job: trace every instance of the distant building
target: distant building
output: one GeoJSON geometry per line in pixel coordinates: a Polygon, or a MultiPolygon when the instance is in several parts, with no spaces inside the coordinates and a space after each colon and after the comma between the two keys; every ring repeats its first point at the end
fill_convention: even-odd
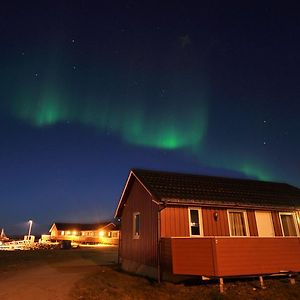
{"type": "Polygon", "coordinates": [[[10,241],[9,240],[9,239],[4,232],[4,231],[3,227],[0,234],[0,245],[4,242],[10,241]]]}
{"type": "Polygon", "coordinates": [[[108,244],[118,244],[119,234],[119,230],[117,225],[112,222],[98,223],[89,224],[71,223],[65,223],[55,222],[51,227],[49,231],[50,235],[43,235],[42,240],[46,240],[54,242],[64,240],[70,240],[74,242],[85,244],[107,243],[108,244]]]}
{"type": "Polygon", "coordinates": [[[300,189],[287,184],[252,180],[238,179],[143,170],[132,170],[129,175],[116,210],[115,217],[121,219],[121,236],[119,250],[119,259],[124,270],[156,278],[165,276],[192,275],[219,278],[230,276],[257,275],[294,272],[300,272],[300,233],[300,189]]]}

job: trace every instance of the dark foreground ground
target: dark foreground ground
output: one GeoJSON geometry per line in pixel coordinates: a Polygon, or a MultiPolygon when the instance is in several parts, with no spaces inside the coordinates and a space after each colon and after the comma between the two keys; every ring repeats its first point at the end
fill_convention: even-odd
{"type": "Polygon", "coordinates": [[[253,280],[249,279],[241,281],[225,281],[226,292],[222,296],[219,291],[217,282],[205,282],[197,281],[175,284],[165,282],[158,284],[154,281],[124,273],[117,267],[117,247],[107,247],[66,250],[54,250],[15,252],[0,252],[0,300],[55,299],[59,300],[70,299],[183,299],[244,299],[300,299],[300,282],[297,278],[295,285],[291,285],[286,278],[265,280],[266,289],[260,288],[258,279],[253,280]]]}

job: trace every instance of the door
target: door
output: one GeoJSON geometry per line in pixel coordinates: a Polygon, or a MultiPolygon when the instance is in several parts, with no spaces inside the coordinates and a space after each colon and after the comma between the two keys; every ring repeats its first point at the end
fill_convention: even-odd
{"type": "Polygon", "coordinates": [[[272,218],[271,212],[263,211],[255,211],[256,220],[258,232],[258,236],[263,237],[271,237],[275,236],[274,228],[272,218]]]}

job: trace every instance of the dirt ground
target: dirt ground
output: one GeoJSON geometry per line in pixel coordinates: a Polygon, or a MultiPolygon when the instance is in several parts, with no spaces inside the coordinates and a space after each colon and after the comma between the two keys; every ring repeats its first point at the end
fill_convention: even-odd
{"type": "Polygon", "coordinates": [[[298,279],[295,285],[291,285],[287,277],[269,278],[265,278],[265,289],[261,288],[259,282],[258,278],[225,279],[225,293],[220,295],[218,281],[203,282],[199,279],[183,282],[176,284],[168,282],[163,282],[159,284],[155,281],[123,272],[116,266],[103,266],[101,270],[77,282],[73,291],[73,298],[79,300],[142,300],[146,299],[165,300],[262,300],[295,300],[300,299],[300,283],[298,279]]]}
{"type": "Polygon", "coordinates": [[[4,272],[0,272],[0,300],[30,300],[35,299],[40,300],[62,300],[71,299],[70,292],[76,282],[81,279],[99,270],[101,265],[115,264],[117,257],[117,247],[104,247],[94,250],[94,255],[91,255],[90,249],[68,250],[57,250],[60,251],[66,251],[62,254],[67,257],[69,251],[78,251],[72,254],[66,259],[62,259],[62,256],[59,257],[59,262],[52,260],[46,259],[35,265],[28,264],[29,267],[16,266],[13,271],[9,268],[4,272]]]}
{"type": "Polygon", "coordinates": [[[300,299],[300,280],[299,275],[294,286],[290,284],[288,278],[265,278],[265,290],[260,287],[258,278],[233,280],[225,279],[225,294],[219,294],[218,282],[202,282],[198,279],[190,282],[183,282],[178,284],[163,282],[159,284],[155,281],[121,271],[117,263],[117,248],[105,246],[98,248],[88,248],[64,250],[23,251],[8,253],[0,252],[0,300],[71,300],[113,300],[117,299],[124,300],[141,300],[145,299],[178,300],[215,299],[224,300],[247,300],[254,299],[265,300],[300,299]]]}

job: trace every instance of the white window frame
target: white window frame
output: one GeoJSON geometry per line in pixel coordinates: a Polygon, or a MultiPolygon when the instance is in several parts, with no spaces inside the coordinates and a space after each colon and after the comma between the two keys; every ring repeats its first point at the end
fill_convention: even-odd
{"type": "Polygon", "coordinates": [[[141,225],[140,212],[134,212],[133,215],[133,228],[132,226],[133,232],[133,238],[135,239],[139,239],[141,234],[141,225]],[[136,230],[136,216],[139,215],[139,232],[137,235],[136,230]]]}
{"type": "Polygon", "coordinates": [[[202,210],[201,208],[193,207],[189,207],[188,210],[189,229],[190,238],[191,237],[200,237],[204,236],[203,231],[202,210]],[[199,226],[200,234],[201,235],[192,235],[191,226],[191,216],[190,211],[192,210],[194,210],[198,211],[199,226]]]}
{"type": "Polygon", "coordinates": [[[297,210],[295,213],[296,222],[298,230],[299,230],[299,235],[300,233],[300,210],[297,210]]]}
{"type": "Polygon", "coordinates": [[[291,215],[293,218],[294,224],[296,231],[296,236],[299,236],[299,229],[295,213],[293,212],[279,212],[279,216],[281,228],[282,233],[285,238],[285,236],[288,237],[294,237],[292,236],[286,236],[284,232],[281,216],[282,215],[291,215]]]}
{"type": "Polygon", "coordinates": [[[248,220],[247,211],[245,210],[234,209],[231,209],[227,210],[227,217],[229,226],[229,230],[230,236],[235,237],[249,237],[250,235],[249,225],[248,220]],[[232,235],[232,231],[230,219],[230,215],[231,211],[233,213],[243,213],[245,227],[246,231],[246,235],[244,236],[245,235],[240,236],[232,235]]]}

